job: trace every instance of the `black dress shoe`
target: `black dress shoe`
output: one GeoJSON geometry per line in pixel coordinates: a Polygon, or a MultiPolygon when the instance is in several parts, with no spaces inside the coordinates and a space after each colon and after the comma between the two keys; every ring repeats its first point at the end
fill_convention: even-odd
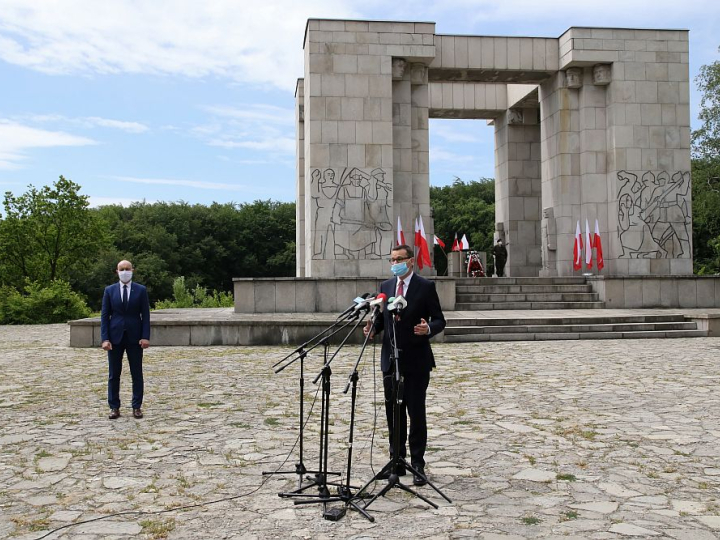
{"type": "Polygon", "coordinates": [[[413,473],[413,484],[416,486],[423,486],[427,484],[427,479],[425,475],[424,469],[421,467],[416,467],[417,472],[418,474],[413,473]]]}
{"type": "Polygon", "coordinates": [[[120,417],[120,413],[119,409],[115,408],[113,408],[112,410],[111,408],[108,418],[112,420],[116,419],[120,417]]]}
{"type": "MultiPolygon", "coordinates": [[[[376,478],[382,480],[386,480],[390,478],[391,472],[390,468],[389,468],[380,473],[376,478]]],[[[406,475],[406,471],[405,467],[399,466],[397,468],[397,474],[398,476],[402,476],[406,475]]]]}
{"type": "Polygon", "coordinates": [[[135,419],[139,419],[143,418],[143,414],[141,409],[139,408],[134,408],[133,411],[133,416],[135,419]]]}

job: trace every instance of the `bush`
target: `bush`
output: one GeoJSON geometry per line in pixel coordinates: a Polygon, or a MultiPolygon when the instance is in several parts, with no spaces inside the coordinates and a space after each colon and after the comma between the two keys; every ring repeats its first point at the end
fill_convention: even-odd
{"type": "Polygon", "coordinates": [[[22,292],[12,287],[7,286],[0,288],[0,324],[45,324],[60,323],[89,316],[91,311],[82,297],[73,291],[68,282],[56,280],[47,285],[42,285],[36,282],[28,282],[22,292]]]}
{"type": "Polygon", "coordinates": [[[180,276],[173,281],[173,300],[158,301],[155,305],[155,309],[181,308],[210,308],[233,307],[234,303],[232,295],[227,292],[219,292],[214,290],[209,295],[206,288],[198,285],[192,290],[187,289],[184,276],[180,276]]]}

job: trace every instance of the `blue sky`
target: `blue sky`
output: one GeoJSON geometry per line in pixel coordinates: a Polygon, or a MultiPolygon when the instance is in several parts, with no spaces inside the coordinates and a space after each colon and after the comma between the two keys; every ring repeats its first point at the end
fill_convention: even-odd
{"type": "MultiPolygon", "coordinates": [[[[259,199],[294,201],[294,91],[296,79],[303,74],[302,39],[307,18],[336,18],[433,21],[439,34],[558,36],[570,26],[592,26],[690,29],[691,78],[696,76],[701,65],[718,60],[720,5],[717,1],[637,0],[578,1],[574,0],[517,0],[375,1],[325,0],[245,2],[234,0],[115,1],[79,0],[0,0],[0,192],[24,193],[29,183],[38,186],[52,183],[61,174],[79,183],[94,205],[135,201],[250,202],[259,199]]],[[[447,185],[457,176],[466,180],[493,176],[493,130],[482,121],[431,120],[431,185],[447,185]]],[[[693,126],[697,128],[698,94],[692,91],[691,108],[693,126]]]]}

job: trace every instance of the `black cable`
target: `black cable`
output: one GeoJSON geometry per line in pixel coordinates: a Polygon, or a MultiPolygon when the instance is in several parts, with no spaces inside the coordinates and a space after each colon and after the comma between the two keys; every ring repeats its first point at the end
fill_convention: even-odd
{"type": "MultiPolygon", "coordinates": [[[[287,463],[299,441],[301,435],[299,435],[283,461],[277,468],[262,481],[260,485],[248,492],[215,500],[168,509],[155,511],[124,511],[61,526],[54,529],[37,538],[36,540],[41,540],[55,533],[68,528],[121,516],[135,515],[139,516],[146,515],[159,515],[167,513],[191,509],[234,500],[249,496],[257,492],[287,463]]],[[[318,385],[315,396],[308,412],[303,428],[307,425],[317,399],[319,392],[320,386],[318,385]]]]}

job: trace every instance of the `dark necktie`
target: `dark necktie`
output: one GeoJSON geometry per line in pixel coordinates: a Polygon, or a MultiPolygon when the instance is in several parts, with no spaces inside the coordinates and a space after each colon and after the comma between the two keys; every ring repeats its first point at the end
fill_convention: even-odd
{"type": "Polygon", "coordinates": [[[396,297],[397,296],[403,296],[404,294],[404,282],[403,280],[399,280],[398,288],[396,297]]]}
{"type": "Polygon", "coordinates": [[[127,307],[128,299],[128,289],[127,285],[123,285],[123,296],[122,301],[124,311],[127,307]]]}

